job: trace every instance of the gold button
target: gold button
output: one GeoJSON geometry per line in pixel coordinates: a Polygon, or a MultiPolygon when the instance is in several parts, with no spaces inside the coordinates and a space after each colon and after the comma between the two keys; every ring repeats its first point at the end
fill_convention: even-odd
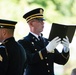
{"type": "Polygon", "coordinates": [[[30,42],[32,43],[33,46],[34,44],[34,42],[30,42]]]}
{"type": "Polygon", "coordinates": [[[47,71],[50,72],[50,70],[47,71]]]}
{"type": "Polygon", "coordinates": [[[47,59],[47,57],[44,58],[47,59]]]}
{"type": "Polygon", "coordinates": [[[34,50],[37,51],[37,49],[34,50]]]}
{"type": "Polygon", "coordinates": [[[48,66],[50,64],[47,63],[46,65],[48,66]]]}

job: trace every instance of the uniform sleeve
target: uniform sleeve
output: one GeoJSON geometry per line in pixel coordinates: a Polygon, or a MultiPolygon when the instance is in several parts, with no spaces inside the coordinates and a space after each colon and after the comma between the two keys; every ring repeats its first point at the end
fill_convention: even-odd
{"type": "Polygon", "coordinates": [[[55,49],[55,53],[54,58],[55,63],[59,64],[64,65],[66,64],[68,60],[70,55],[69,56],[69,52],[65,53],[63,49],[61,53],[57,52],[59,51],[55,49]]]}
{"type": "Polygon", "coordinates": [[[8,55],[7,57],[6,49],[2,47],[0,47],[0,75],[6,75],[7,70],[8,66],[8,55]]]}

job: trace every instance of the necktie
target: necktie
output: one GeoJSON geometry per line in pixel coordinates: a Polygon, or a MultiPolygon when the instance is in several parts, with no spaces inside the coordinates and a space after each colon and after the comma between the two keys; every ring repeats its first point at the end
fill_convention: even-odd
{"type": "Polygon", "coordinates": [[[40,42],[41,40],[42,42],[42,37],[40,36],[38,36],[40,42]]]}
{"type": "Polygon", "coordinates": [[[44,48],[44,41],[42,37],[40,36],[38,36],[40,45],[44,48]]]}

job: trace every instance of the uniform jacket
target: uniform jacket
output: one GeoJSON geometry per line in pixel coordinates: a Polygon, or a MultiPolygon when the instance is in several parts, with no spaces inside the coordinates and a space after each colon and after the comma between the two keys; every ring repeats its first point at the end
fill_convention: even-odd
{"type": "MultiPolygon", "coordinates": [[[[7,59],[6,56],[4,55],[5,62],[1,63],[4,64],[5,66],[2,66],[2,69],[5,69],[5,70],[3,70],[3,72],[2,73],[0,72],[0,75],[23,75],[23,71],[24,71],[25,60],[26,61],[26,54],[24,48],[20,44],[15,41],[14,37],[12,37],[7,39],[1,44],[5,46],[5,51],[6,51],[7,59]],[[3,72],[5,72],[3,73],[3,72]],[[5,73],[5,74],[4,74],[5,73]]],[[[1,67],[0,67],[1,70],[1,67]]]]}
{"type": "Polygon", "coordinates": [[[39,41],[35,36],[30,33],[25,37],[24,38],[24,39],[17,41],[20,43],[21,43],[24,48],[25,48],[27,57],[27,62],[26,71],[26,75],[54,75],[54,63],[56,63],[62,65],[66,64],[69,58],[69,51],[68,53],[64,53],[63,49],[62,52],[63,53],[59,53],[57,49],[55,49],[52,53],[48,53],[46,49],[47,43],[48,45],[48,40],[45,38],[44,37],[42,42],[41,40],[39,43],[39,41]]]}

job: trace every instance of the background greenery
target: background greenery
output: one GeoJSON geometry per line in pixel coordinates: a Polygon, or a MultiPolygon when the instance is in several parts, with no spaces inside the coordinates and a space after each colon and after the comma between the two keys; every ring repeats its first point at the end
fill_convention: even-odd
{"type": "MultiPolygon", "coordinates": [[[[46,36],[44,37],[47,37],[46,33],[48,34],[49,29],[50,25],[54,22],[66,24],[76,24],[76,0],[0,0],[0,18],[3,19],[7,19],[16,20],[18,22],[16,26],[15,33],[14,35],[16,39],[17,40],[27,35],[29,31],[29,28],[26,22],[23,18],[22,16],[28,11],[34,8],[38,7],[42,7],[44,10],[44,16],[46,20],[45,27],[46,27],[43,34],[46,36]]],[[[65,65],[63,66],[65,67],[60,66],[56,67],[55,71],[56,70],[55,74],[56,72],[56,75],[69,75],[71,74],[71,70],[76,67],[76,63],[75,65],[76,59],[76,46],[75,48],[76,42],[75,43],[76,39],[76,33],[75,33],[72,43],[70,45],[70,58],[67,64],[65,65]],[[61,70],[57,67],[59,67],[63,70],[61,70]],[[57,71],[58,70],[60,71],[57,71]]]]}

